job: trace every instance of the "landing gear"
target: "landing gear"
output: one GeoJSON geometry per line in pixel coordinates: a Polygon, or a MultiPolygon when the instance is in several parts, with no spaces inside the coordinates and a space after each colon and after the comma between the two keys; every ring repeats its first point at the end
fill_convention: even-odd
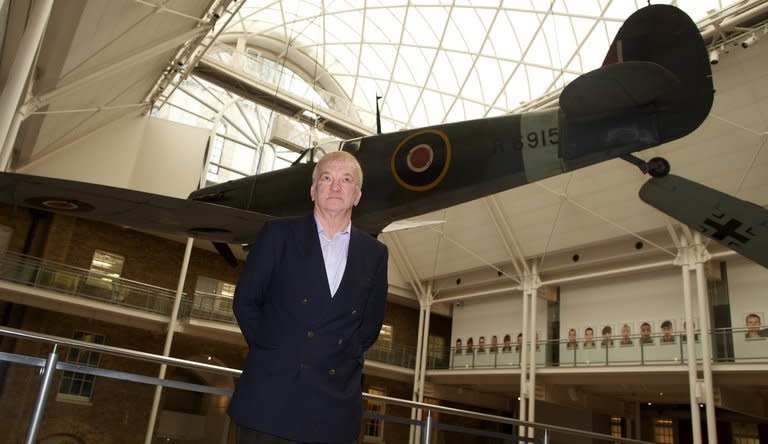
{"type": "Polygon", "coordinates": [[[669,162],[665,159],[661,157],[654,157],[647,162],[631,154],[627,154],[620,156],[622,159],[636,166],[645,174],[649,174],[655,178],[659,178],[667,176],[671,169],[669,162]]]}

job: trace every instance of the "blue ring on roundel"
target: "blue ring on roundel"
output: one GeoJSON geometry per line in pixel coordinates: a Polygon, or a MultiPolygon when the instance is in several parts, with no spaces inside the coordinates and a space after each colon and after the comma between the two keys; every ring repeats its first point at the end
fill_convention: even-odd
{"type": "Polygon", "coordinates": [[[401,142],[393,156],[392,161],[393,172],[400,183],[406,188],[416,191],[425,191],[435,186],[444,176],[450,162],[450,148],[447,143],[447,137],[440,132],[428,130],[410,136],[401,142]],[[414,166],[414,156],[421,158],[420,168],[414,166]],[[427,160],[423,159],[426,154],[427,160]]]}

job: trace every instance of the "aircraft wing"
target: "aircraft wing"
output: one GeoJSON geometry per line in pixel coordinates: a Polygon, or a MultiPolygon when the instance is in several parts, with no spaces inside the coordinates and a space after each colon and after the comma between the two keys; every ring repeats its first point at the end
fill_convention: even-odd
{"type": "Polygon", "coordinates": [[[729,195],[675,175],[669,175],[664,177],[651,179],[642,186],[639,194],[643,201],[696,230],[763,266],[768,268],[768,210],[758,205],[729,195]]]}
{"type": "Polygon", "coordinates": [[[0,201],[7,204],[39,209],[56,213],[92,219],[142,230],[175,234],[219,242],[244,244],[253,242],[264,221],[273,217],[263,214],[205,202],[183,199],[119,188],[74,181],[10,173],[0,173],[0,201]]]}

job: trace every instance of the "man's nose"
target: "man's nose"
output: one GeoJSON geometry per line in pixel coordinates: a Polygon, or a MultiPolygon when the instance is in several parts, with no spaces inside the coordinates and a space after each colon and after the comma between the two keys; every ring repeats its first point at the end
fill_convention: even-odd
{"type": "Polygon", "coordinates": [[[344,179],[332,179],[331,182],[331,188],[338,190],[342,188],[342,180],[344,179]]]}

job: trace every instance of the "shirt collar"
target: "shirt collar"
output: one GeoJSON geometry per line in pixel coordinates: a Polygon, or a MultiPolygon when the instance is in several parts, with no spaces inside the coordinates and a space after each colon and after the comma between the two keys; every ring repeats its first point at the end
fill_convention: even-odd
{"type": "MultiPolygon", "coordinates": [[[[314,213],[313,216],[317,227],[318,233],[322,234],[323,236],[327,238],[325,231],[322,225],[317,218],[317,217],[314,213]]],[[[345,228],[345,229],[336,234],[340,234],[344,235],[349,234],[351,229],[351,220],[350,220],[345,228]]]]}

